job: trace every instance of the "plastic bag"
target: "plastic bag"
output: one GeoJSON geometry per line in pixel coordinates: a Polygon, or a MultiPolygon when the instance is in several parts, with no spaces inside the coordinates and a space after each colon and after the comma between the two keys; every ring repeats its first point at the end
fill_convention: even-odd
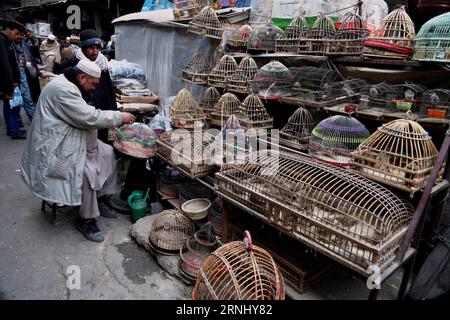
{"type": "Polygon", "coordinates": [[[15,87],[14,91],[13,98],[9,100],[11,110],[13,108],[15,108],[21,106],[23,103],[23,99],[21,93],[19,89],[19,87],[15,87]]]}

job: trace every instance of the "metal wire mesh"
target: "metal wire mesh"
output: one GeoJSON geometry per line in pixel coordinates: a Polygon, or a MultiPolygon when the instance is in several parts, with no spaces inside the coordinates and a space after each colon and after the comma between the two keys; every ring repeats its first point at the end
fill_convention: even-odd
{"type": "Polygon", "coordinates": [[[300,106],[291,116],[288,120],[287,124],[281,130],[279,134],[280,144],[304,151],[308,149],[309,140],[314,126],[314,120],[312,115],[307,109],[302,106],[300,106]]]}
{"type": "Polygon", "coordinates": [[[268,24],[270,25],[256,27],[250,32],[248,41],[247,50],[250,51],[263,51],[267,53],[275,52],[275,44],[276,38],[284,33],[283,30],[278,27],[272,24],[268,24]]]}
{"type": "Polygon", "coordinates": [[[210,73],[208,77],[208,85],[211,86],[223,88],[226,88],[228,83],[233,75],[236,71],[238,66],[234,58],[230,55],[224,55],[210,73]]]}
{"type": "Polygon", "coordinates": [[[285,94],[290,91],[294,79],[291,73],[288,68],[278,61],[274,60],[259,69],[255,75],[252,84],[253,93],[257,94],[265,99],[269,99],[272,97],[276,98],[285,94]]]}
{"type": "Polygon", "coordinates": [[[431,19],[423,25],[417,34],[414,49],[414,59],[422,61],[450,62],[450,12],[447,12],[431,19]]]}
{"type": "Polygon", "coordinates": [[[181,89],[173,101],[170,107],[170,115],[172,122],[173,126],[177,128],[193,129],[203,127],[206,117],[203,111],[199,105],[190,92],[186,89],[181,89]]]}
{"type": "Polygon", "coordinates": [[[230,80],[227,85],[227,90],[233,92],[243,93],[247,94],[251,92],[250,91],[251,84],[256,73],[258,69],[257,65],[253,58],[247,56],[242,59],[237,68],[237,70],[232,76],[230,80]]]}
{"type": "Polygon", "coordinates": [[[339,76],[337,72],[330,69],[311,67],[291,67],[289,69],[294,78],[294,84],[292,88],[292,93],[299,98],[309,101],[321,101],[325,96],[326,88],[330,87],[339,80],[339,76]]]}
{"type": "Polygon", "coordinates": [[[201,85],[207,84],[208,80],[208,76],[210,72],[210,68],[207,56],[202,52],[198,52],[193,55],[188,63],[182,71],[182,78],[187,81],[195,83],[201,85]]]}
{"type": "Polygon", "coordinates": [[[450,121],[450,89],[433,89],[425,92],[423,96],[421,110],[421,117],[429,121],[442,122],[450,121]]]}
{"type": "Polygon", "coordinates": [[[328,100],[339,99],[347,96],[346,102],[354,102],[359,101],[359,96],[361,93],[369,84],[366,80],[362,79],[354,78],[349,78],[342,81],[335,82],[330,84],[326,83],[324,86],[324,100],[328,100]]]}
{"type": "Polygon", "coordinates": [[[196,15],[193,18],[189,23],[188,27],[188,31],[194,33],[207,37],[218,39],[222,38],[223,29],[217,16],[213,9],[210,6],[206,6],[196,15]]]}

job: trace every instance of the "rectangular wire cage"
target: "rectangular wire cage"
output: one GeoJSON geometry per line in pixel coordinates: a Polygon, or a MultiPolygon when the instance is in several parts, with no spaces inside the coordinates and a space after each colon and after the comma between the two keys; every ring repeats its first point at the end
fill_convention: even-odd
{"type": "Polygon", "coordinates": [[[422,104],[423,95],[427,88],[421,85],[410,82],[406,82],[393,88],[398,91],[398,98],[391,100],[389,104],[387,105],[386,116],[395,118],[404,119],[412,119],[417,120],[420,116],[420,108],[422,104]]]}
{"type": "Polygon", "coordinates": [[[401,91],[402,93],[401,85],[396,85],[384,82],[376,84],[367,86],[362,91],[359,105],[358,106],[358,113],[371,116],[380,117],[387,113],[389,109],[392,110],[392,106],[391,108],[392,101],[401,99],[401,91]]]}
{"type": "Polygon", "coordinates": [[[325,97],[325,92],[327,87],[331,87],[335,82],[340,80],[338,73],[335,71],[330,69],[311,67],[291,67],[289,69],[294,78],[294,86],[291,88],[293,95],[303,100],[310,101],[322,101],[325,97]]]}
{"type": "Polygon", "coordinates": [[[445,123],[450,121],[450,89],[433,89],[425,92],[423,96],[420,114],[421,114],[420,121],[437,122],[437,123],[441,122],[445,123]]]}
{"type": "Polygon", "coordinates": [[[335,82],[331,84],[326,84],[324,89],[324,100],[340,100],[343,102],[353,103],[358,102],[361,93],[363,89],[369,85],[367,81],[363,79],[353,78],[347,78],[346,80],[335,82]]]}
{"type": "Polygon", "coordinates": [[[215,188],[220,196],[239,206],[243,207],[259,218],[312,248],[367,277],[371,275],[368,265],[377,265],[382,272],[393,262],[397,250],[406,231],[412,215],[412,208],[387,189],[363,177],[348,171],[316,162],[306,156],[268,150],[251,153],[248,163],[225,165],[216,176],[215,188]]]}

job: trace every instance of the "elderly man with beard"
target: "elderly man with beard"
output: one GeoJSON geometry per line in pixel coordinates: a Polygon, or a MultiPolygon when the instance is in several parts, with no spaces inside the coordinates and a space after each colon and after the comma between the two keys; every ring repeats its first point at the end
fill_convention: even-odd
{"type": "Polygon", "coordinates": [[[57,66],[61,63],[60,44],[56,40],[55,34],[48,34],[47,39],[42,42],[40,48],[41,61],[44,66],[45,64],[45,70],[52,73],[56,72],[57,66]]]}

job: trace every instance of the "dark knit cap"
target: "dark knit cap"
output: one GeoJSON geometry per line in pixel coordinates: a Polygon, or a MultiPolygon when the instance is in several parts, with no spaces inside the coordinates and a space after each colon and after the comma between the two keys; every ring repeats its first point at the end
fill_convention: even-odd
{"type": "Polygon", "coordinates": [[[86,30],[81,31],[80,36],[80,44],[82,48],[87,47],[94,45],[98,45],[101,48],[102,44],[100,37],[96,31],[92,29],[88,29],[86,30]]]}

